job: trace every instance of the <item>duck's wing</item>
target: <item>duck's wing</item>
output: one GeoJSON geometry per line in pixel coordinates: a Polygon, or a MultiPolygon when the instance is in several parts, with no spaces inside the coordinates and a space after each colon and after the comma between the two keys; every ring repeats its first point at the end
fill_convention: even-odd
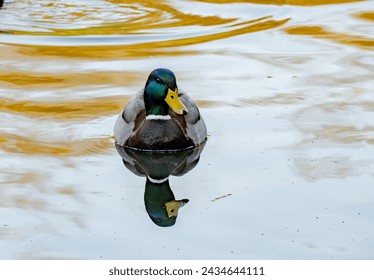
{"type": "Polygon", "coordinates": [[[124,146],[126,141],[138,128],[144,120],[141,116],[145,116],[145,108],[143,94],[143,89],[141,91],[134,95],[129,101],[119,115],[115,124],[114,129],[114,134],[117,145],[124,146]]]}
{"type": "Polygon", "coordinates": [[[188,95],[183,92],[179,93],[179,97],[182,103],[186,106],[188,110],[188,114],[183,117],[185,117],[186,125],[186,132],[188,136],[192,139],[196,146],[200,144],[206,139],[207,135],[207,131],[205,123],[200,113],[198,108],[192,99],[188,95]]]}

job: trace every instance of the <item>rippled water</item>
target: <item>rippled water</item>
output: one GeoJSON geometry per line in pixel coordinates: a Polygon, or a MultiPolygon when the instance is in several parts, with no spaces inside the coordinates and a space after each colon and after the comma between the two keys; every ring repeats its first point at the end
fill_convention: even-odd
{"type": "MultiPolygon", "coordinates": [[[[370,259],[374,258],[374,159],[374,1],[322,0],[193,1],[45,0],[6,0],[0,13],[0,214],[1,259],[116,259],[370,259]],[[209,138],[199,160],[196,153],[175,159],[179,167],[169,179],[170,189],[165,185],[165,194],[189,201],[179,212],[175,224],[169,227],[158,227],[150,218],[147,196],[154,187],[138,176],[150,171],[144,162],[137,158],[139,170],[129,163],[126,169],[114,145],[112,129],[117,115],[130,96],[143,87],[149,72],[158,67],[168,67],[176,73],[179,87],[197,101],[208,127],[209,138]]],[[[165,169],[172,159],[158,159],[157,164],[165,169]]]]}

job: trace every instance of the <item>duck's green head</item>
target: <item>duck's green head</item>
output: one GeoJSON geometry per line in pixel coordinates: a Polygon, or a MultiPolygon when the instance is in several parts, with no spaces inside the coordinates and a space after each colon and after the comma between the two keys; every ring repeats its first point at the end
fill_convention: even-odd
{"type": "Polygon", "coordinates": [[[152,71],[147,80],[144,91],[144,99],[146,111],[146,115],[167,115],[169,111],[169,108],[176,113],[182,115],[186,115],[188,111],[184,104],[180,100],[178,96],[178,90],[175,76],[173,72],[167,69],[161,68],[152,71]]]}

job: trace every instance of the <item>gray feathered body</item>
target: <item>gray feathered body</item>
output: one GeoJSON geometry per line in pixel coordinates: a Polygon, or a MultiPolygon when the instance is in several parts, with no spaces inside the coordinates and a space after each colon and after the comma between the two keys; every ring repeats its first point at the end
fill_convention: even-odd
{"type": "Polygon", "coordinates": [[[143,94],[143,90],[132,97],[126,105],[118,117],[114,129],[114,136],[118,145],[143,150],[181,150],[194,147],[202,143],[206,139],[207,131],[205,123],[200,114],[199,110],[191,98],[186,94],[181,91],[178,95],[180,100],[188,108],[188,114],[184,115],[179,115],[170,110],[168,116],[164,116],[151,118],[146,117],[143,94]]]}

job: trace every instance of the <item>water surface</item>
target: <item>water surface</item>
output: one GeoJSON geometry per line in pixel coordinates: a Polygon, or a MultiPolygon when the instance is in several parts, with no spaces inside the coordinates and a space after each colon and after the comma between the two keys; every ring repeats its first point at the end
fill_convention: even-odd
{"type": "Polygon", "coordinates": [[[78,0],[5,1],[0,13],[0,207],[0,259],[374,259],[374,204],[374,81],[374,1],[239,1],[160,1],[78,0]],[[196,157],[184,163],[168,180],[176,200],[190,200],[179,211],[174,225],[160,228],[150,219],[145,206],[146,179],[125,167],[114,145],[113,126],[118,113],[133,94],[143,87],[149,72],[158,67],[170,68],[176,73],[179,87],[189,93],[199,106],[208,128],[209,138],[196,165],[196,157]],[[193,163],[192,169],[182,169],[193,163]]]}

